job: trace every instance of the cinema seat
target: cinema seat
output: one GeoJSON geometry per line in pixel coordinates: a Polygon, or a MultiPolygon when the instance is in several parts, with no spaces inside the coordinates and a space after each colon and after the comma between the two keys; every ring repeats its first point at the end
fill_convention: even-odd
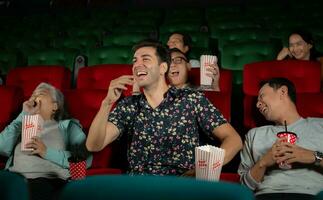
{"type": "Polygon", "coordinates": [[[103,47],[99,48],[89,49],[87,54],[88,58],[88,66],[98,65],[103,64],[130,64],[132,60],[131,49],[133,47],[123,46],[112,46],[108,47],[103,47]]]}
{"type": "MultiPolygon", "coordinates": [[[[96,65],[92,66],[84,67],[79,70],[77,81],[77,88],[80,89],[100,89],[107,90],[109,86],[110,81],[119,77],[123,75],[132,75],[132,66],[127,64],[103,64],[101,65],[96,65]]],[[[130,94],[131,94],[131,91],[125,91],[130,94]]]]}
{"type": "Polygon", "coordinates": [[[159,200],[209,200],[219,199],[224,200],[253,200],[254,198],[252,191],[241,185],[237,184],[222,182],[213,182],[196,180],[191,178],[168,176],[145,176],[109,175],[104,176],[95,176],[89,177],[84,180],[72,182],[68,183],[63,190],[60,200],[65,200],[76,199],[81,200],[94,199],[101,200],[105,199],[114,200],[128,199],[139,200],[148,200],[152,199],[159,200]]]}
{"type": "Polygon", "coordinates": [[[27,182],[23,176],[19,174],[3,170],[0,170],[0,192],[0,199],[3,200],[28,200],[29,198],[29,194],[27,184],[27,182]]]}
{"type": "Polygon", "coordinates": [[[42,82],[46,82],[51,84],[62,91],[70,88],[71,80],[71,74],[70,70],[62,66],[45,65],[43,66],[38,66],[18,67],[13,69],[9,71],[6,81],[6,85],[11,86],[15,86],[20,88],[23,90],[23,94],[24,100],[28,99],[38,84],[42,82]]]}
{"type": "MultiPolygon", "coordinates": [[[[78,119],[82,125],[85,132],[87,134],[94,117],[98,111],[101,105],[102,100],[106,97],[107,91],[98,89],[77,89],[75,90],[71,90],[65,91],[65,97],[69,113],[72,117],[78,119]]],[[[114,165],[113,161],[113,157],[112,153],[119,156],[117,149],[119,148],[114,143],[107,146],[101,151],[93,153],[93,159],[91,168],[87,169],[87,175],[104,174],[119,174],[123,171],[120,169],[111,167],[114,165]]]]}
{"type": "Polygon", "coordinates": [[[323,93],[301,93],[296,95],[297,99],[296,102],[297,108],[299,112],[302,117],[318,117],[322,118],[323,116],[323,93]]]}
{"type": "MultiPolygon", "coordinates": [[[[206,97],[219,109],[226,119],[230,121],[231,117],[231,104],[232,84],[232,74],[230,70],[221,70],[220,73],[220,78],[219,82],[220,88],[220,92],[208,91],[204,91],[206,97]]],[[[200,69],[198,68],[192,68],[190,72],[190,76],[189,78],[193,85],[200,85],[200,69]]]]}
{"type": "Polygon", "coordinates": [[[6,125],[7,125],[18,115],[21,110],[21,106],[23,101],[23,93],[21,89],[17,87],[0,85],[0,103],[1,107],[0,118],[0,132],[4,129],[6,125]]]}
{"type": "MultiPolygon", "coordinates": [[[[319,62],[304,61],[294,60],[286,60],[284,61],[273,61],[259,62],[248,64],[244,66],[243,77],[244,108],[244,125],[247,129],[266,124],[268,123],[256,108],[257,97],[260,86],[260,82],[274,77],[284,77],[289,79],[295,84],[297,95],[304,93],[320,93],[320,66],[319,62]]],[[[307,108],[303,108],[304,112],[309,112],[310,108],[306,109],[307,108]]],[[[310,106],[311,102],[307,102],[308,105],[301,105],[304,106],[310,106]]],[[[301,96],[299,101],[305,101],[301,96]]]]}
{"type": "Polygon", "coordinates": [[[37,65],[54,65],[63,66],[68,68],[72,71],[74,63],[74,60],[78,53],[74,50],[62,49],[46,49],[44,50],[37,50],[33,51],[28,54],[27,59],[28,65],[32,66],[37,65]]]}
{"type": "Polygon", "coordinates": [[[315,200],[323,200],[323,190],[317,194],[314,199],[315,200]]]}
{"type": "Polygon", "coordinates": [[[227,69],[232,70],[233,74],[233,83],[238,85],[242,84],[243,72],[243,68],[245,64],[257,62],[262,61],[273,60],[276,55],[276,45],[271,42],[267,41],[245,41],[243,42],[235,43],[231,43],[224,46],[221,53],[221,65],[223,69],[227,69]]]}

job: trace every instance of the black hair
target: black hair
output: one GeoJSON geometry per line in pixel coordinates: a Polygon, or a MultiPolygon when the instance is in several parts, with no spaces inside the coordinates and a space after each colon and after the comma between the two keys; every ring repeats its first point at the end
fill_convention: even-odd
{"type": "Polygon", "coordinates": [[[141,48],[146,47],[150,47],[155,48],[156,52],[156,55],[158,59],[159,63],[166,62],[167,64],[167,70],[166,74],[168,72],[171,61],[170,53],[169,52],[168,48],[167,48],[160,42],[156,40],[148,39],[144,40],[143,40],[134,45],[133,49],[133,53],[134,52],[141,48]]]}
{"type": "Polygon", "coordinates": [[[187,63],[188,61],[189,63],[189,59],[186,53],[182,52],[180,49],[176,48],[173,48],[169,49],[170,56],[172,53],[179,53],[183,55],[185,58],[187,63]]]}
{"type": "Polygon", "coordinates": [[[191,52],[192,44],[192,39],[190,35],[184,32],[176,31],[177,32],[173,32],[169,35],[168,39],[169,38],[173,35],[176,34],[182,35],[183,39],[183,43],[185,46],[189,46],[188,47],[187,55],[189,55],[190,50],[191,52]]]}
{"type": "Polygon", "coordinates": [[[265,86],[263,85],[267,84],[272,88],[275,90],[276,90],[282,87],[282,86],[286,86],[288,89],[288,95],[291,100],[295,105],[296,103],[296,89],[294,84],[293,83],[293,82],[286,78],[280,77],[276,77],[274,78],[273,78],[263,81],[260,83],[260,87],[265,86]]]}

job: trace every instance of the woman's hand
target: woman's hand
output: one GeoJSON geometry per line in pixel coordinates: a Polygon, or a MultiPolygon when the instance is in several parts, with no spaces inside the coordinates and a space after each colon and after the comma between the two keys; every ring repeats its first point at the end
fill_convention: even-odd
{"type": "Polygon", "coordinates": [[[292,55],[290,51],[289,52],[289,48],[285,47],[284,46],[277,56],[276,60],[277,59],[278,60],[282,60],[286,58],[287,56],[292,57],[292,55]]]}
{"type": "Polygon", "coordinates": [[[42,101],[36,100],[38,99],[32,96],[31,98],[23,103],[23,111],[31,115],[39,113],[41,102],[42,101]]]}
{"type": "Polygon", "coordinates": [[[26,144],[26,148],[28,148],[32,149],[32,150],[31,154],[34,155],[38,155],[43,158],[44,158],[46,154],[47,148],[46,146],[40,138],[36,136],[37,137],[32,137],[30,142],[26,144]]]}

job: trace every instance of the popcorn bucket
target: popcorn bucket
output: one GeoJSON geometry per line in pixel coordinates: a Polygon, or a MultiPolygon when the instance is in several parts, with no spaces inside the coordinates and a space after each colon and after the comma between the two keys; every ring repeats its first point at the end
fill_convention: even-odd
{"type": "Polygon", "coordinates": [[[225,152],[224,149],[223,149],[209,145],[205,145],[205,146],[196,147],[195,150],[196,179],[213,181],[217,181],[219,180],[223,164],[225,152]]]}
{"type": "Polygon", "coordinates": [[[85,179],[86,175],[86,161],[84,160],[85,161],[75,162],[69,162],[70,169],[69,169],[71,177],[71,180],[78,180],[85,179]]]}
{"type": "Polygon", "coordinates": [[[21,151],[32,151],[33,149],[25,147],[27,143],[31,142],[31,138],[35,136],[38,136],[42,130],[43,126],[43,120],[41,116],[37,114],[35,115],[27,115],[23,116],[22,123],[22,136],[21,147],[21,151]]]}
{"type": "Polygon", "coordinates": [[[200,60],[200,86],[202,90],[212,90],[212,81],[213,81],[211,77],[207,76],[207,66],[210,66],[208,65],[217,63],[217,57],[212,55],[201,55],[200,60]]]}

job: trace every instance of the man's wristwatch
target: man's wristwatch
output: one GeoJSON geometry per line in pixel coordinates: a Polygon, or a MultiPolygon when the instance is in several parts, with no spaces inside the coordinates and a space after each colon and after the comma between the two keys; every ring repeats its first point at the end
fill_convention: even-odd
{"type": "Polygon", "coordinates": [[[315,159],[314,164],[316,166],[320,166],[320,164],[323,159],[323,153],[318,151],[315,151],[314,154],[315,159]]]}

